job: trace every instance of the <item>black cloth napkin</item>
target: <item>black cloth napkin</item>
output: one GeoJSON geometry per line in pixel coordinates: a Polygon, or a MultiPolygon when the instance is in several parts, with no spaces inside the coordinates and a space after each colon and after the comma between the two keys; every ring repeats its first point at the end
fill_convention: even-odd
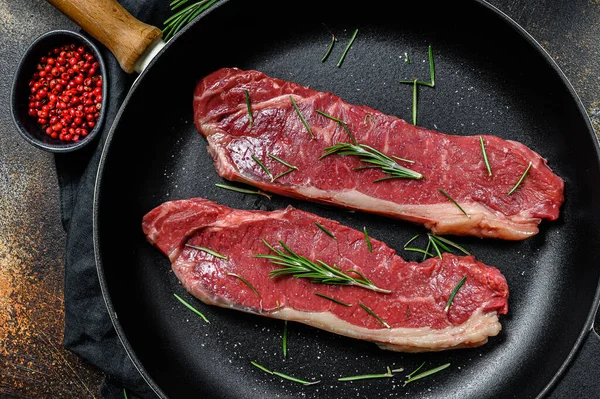
{"type": "MultiPolygon", "coordinates": [[[[80,31],[97,45],[107,66],[108,102],[102,111],[106,116],[99,139],[78,152],[54,155],[60,193],[62,221],[66,234],[64,305],[65,311],[65,324],[63,344],[65,348],[81,357],[101,371],[105,377],[101,387],[102,398],[110,399],[117,398],[156,398],[157,396],[141,376],[126,352],[112,324],[102,295],[94,258],[92,225],[94,185],[102,149],[116,115],[137,75],[124,73],[114,56],[103,45],[84,32],[80,31]]],[[[168,1],[123,0],[119,3],[135,17],[141,21],[159,28],[163,28],[163,21],[171,15],[168,1]]]]}

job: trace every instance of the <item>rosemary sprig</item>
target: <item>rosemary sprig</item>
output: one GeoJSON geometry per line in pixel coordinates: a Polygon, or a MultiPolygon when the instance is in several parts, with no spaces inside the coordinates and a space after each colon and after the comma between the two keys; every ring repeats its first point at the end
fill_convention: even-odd
{"type": "Polygon", "coordinates": [[[353,34],[350,40],[344,50],[337,64],[337,67],[341,67],[342,64],[345,58],[348,51],[356,38],[356,37],[358,33],[358,29],[356,29],[353,34]]]}
{"type": "Polygon", "coordinates": [[[362,380],[369,379],[388,378],[393,377],[393,373],[389,366],[387,367],[387,371],[386,373],[378,374],[372,374],[360,375],[344,377],[338,378],[338,381],[349,381],[362,380]]]}
{"type": "Polygon", "coordinates": [[[268,176],[272,179],[273,177],[272,173],[268,170],[268,169],[258,158],[253,155],[252,154],[252,159],[259,165],[268,176]]]}
{"type": "Polygon", "coordinates": [[[481,137],[483,136],[479,136],[480,144],[484,161],[486,166],[487,171],[489,176],[492,176],[492,172],[487,155],[483,138],[481,137]]]}
{"type": "Polygon", "coordinates": [[[337,239],[336,236],[319,223],[317,222],[315,222],[315,225],[320,229],[326,234],[334,239],[338,240],[337,239]]]}
{"type": "Polygon", "coordinates": [[[371,251],[372,253],[372,244],[369,235],[368,235],[366,227],[363,227],[363,231],[365,238],[366,243],[370,253],[371,251]]]}
{"type": "Polygon", "coordinates": [[[311,382],[296,378],[280,372],[274,371],[272,371],[254,361],[249,362],[254,366],[265,372],[269,374],[275,375],[281,378],[304,385],[311,385],[319,383],[321,381],[313,381],[311,382]]]}
{"type": "Polygon", "coordinates": [[[438,189],[440,193],[441,193],[447,198],[454,204],[458,207],[461,212],[465,214],[468,218],[470,218],[470,214],[469,216],[466,211],[447,193],[442,189],[438,189]]]}
{"type": "Polygon", "coordinates": [[[382,293],[390,293],[391,291],[377,287],[367,278],[356,270],[347,270],[346,273],[319,260],[314,262],[292,251],[286,244],[281,241],[279,243],[287,253],[277,249],[270,245],[266,240],[262,239],[263,243],[277,255],[267,254],[255,254],[254,257],[268,259],[271,263],[282,266],[284,268],[273,270],[269,273],[270,277],[274,278],[286,275],[292,275],[296,278],[308,278],[317,283],[339,285],[351,285],[371,290],[382,293]],[[347,273],[353,273],[358,275],[358,278],[349,276],[347,273]]]}
{"type": "Polygon", "coordinates": [[[230,276],[234,277],[238,279],[248,286],[259,298],[260,296],[260,295],[257,290],[253,287],[251,283],[241,276],[237,274],[228,272],[227,275],[230,276]]]}
{"type": "Polygon", "coordinates": [[[440,366],[433,369],[428,370],[416,375],[409,378],[404,382],[403,386],[407,385],[409,383],[420,379],[429,376],[445,369],[450,366],[450,362],[440,366]]]}
{"type": "Polygon", "coordinates": [[[428,257],[433,257],[436,255],[428,251],[433,246],[436,253],[441,260],[441,253],[440,248],[446,252],[453,253],[452,247],[460,251],[466,255],[471,255],[468,251],[461,246],[454,242],[450,240],[440,236],[431,233],[427,233],[428,240],[426,249],[424,250],[420,248],[410,247],[407,246],[420,236],[420,234],[415,235],[404,244],[404,250],[408,251],[419,252],[424,254],[423,261],[428,257]]]}
{"type": "Polygon", "coordinates": [[[357,143],[354,137],[348,127],[346,123],[342,120],[338,118],[332,116],[320,110],[318,110],[314,111],[334,121],[338,122],[344,129],[350,138],[353,143],[353,144],[357,145],[357,143]]]}
{"type": "Polygon", "coordinates": [[[508,195],[511,195],[521,184],[528,173],[532,165],[532,164],[530,161],[526,169],[519,180],[515,185],[508,193],[508,195]]]}
{"type": "MultiPolygon", "coordinates": [[[[164,40],[167,41],[187,24],[218,1],[219,0],[203,0],[194,3],[179,11],[164,21],[164,27],[162,30],[164,40]]],[[[190,0],[174,0],[170,3],[171,11],[174,11],[186,4],[190,0]]]]}
{"type": "Polygon", "coordinates": [[[274,159],[284,165],[288,167],[288,170],[285,171],[272,178],[272,182],[288,174],[297,170],[299,169],[297,167],[292,165],[276,156],[272,154],[266,154],[270,157],[274,159]]]}
{"type": "Polygon", "coordinates": [[[250,96],[248,90],[244,90],[247,107],[249,120],[249,128],[251,131],[253,124],[254,120],[253,115],[251,104],[250,96]]]}
{"type": "Polygon", "coordinates": [[[259,190],[252,190],[236,187],[218,183],[216,183],[215,186],[232,191],[233,191],[245,194],[261,195],[267,197],[265,198],[271,199],[271,195],[270,195],[259,190]]]}
{"type": "Polygon", "coordinates": [[[447,302],[444,312],[448,312],[456,294],[465,282],[467,277],[465,275],[460,281],[454,288],[447,302]]]}
{"type": "Polygon", "coordinates": [[[204,252],[209,254],[217,258],[228,260],[228,257],[208,248],[200,246],[196,246],[189,244],[186,243],[185,246],[204,252]]]}
{"type": "Polygon", "coordinates": [[[284,327],[282,341],[282,347],[283,357],[286,358],[287,356],[287,345],[288,325],[288,321],[286,320],[284,320],[284,327]]]}
{"type": "Polygon", "coordinates": [[[193,312],[202,318],[206,323],[210,323],[208,319],[206,318],[204,314],[203,314],[188,303],[185,300],[175,293],[174,292],[174,296],[185,306],[193,312]]]}
{"type": "Polygon", "coordinates": [[[326,27],[331,35],[331,40],[326,52],[323,56],[321,60],[323,62],[327,59],[331,52],[333,48],[335,41],[337,40],[334,34],[326,27]]]}
{"type": "Polygon", "coordinates": [[[324,153],[320,159],[333,154],[337,154],[341,156],[358,156],[361,161],[372,165],[353,169],[356,170],[376,168],[380,168],[382,171],[391,176],[384,178],[375,180],[375,182],[391,179],[403,178],[414,179],[422,179],[423,175],[410,169],[404,167],[398,164],[395,160],[379,151],[365,144],[353,145],[349,143],[340,143],[326,148],[324,153]]]}
{"type": "Polygon", "coordinates": [[[459,245],[452,241],[443,237],[428,233],[428,235],[429,239],[435,241],[437,245],[442,247],[445,251],[449,252],[453,251],[445,245],[443,244],[446,244],[455,248],[462,252],[466,255],[472,255],[468,251],[459,245]]]}
{"type": "Polygon", "coordinates": [[[329,300],[340,305],[347,307],[351,307],[352,305],[353,304],[348,304],[331,297],[327,296],[327,295],[316,292],[313,293],[318,296],[329,300]]]}
{"type": "Polygon", "coordinates": [[[290,99],[295,110],[305,127],[309,133],[312,139],[316,139],[311,129],[306,120],[302,114],[295,101],[292,95],[290,95],[290,99]]]}
{"type": "Polygon", "coordinates": [[[391,328],[390,325],[383,320],[375,313],[368,307],[361,302],[359,302],[359,305],[368,313],[375,318],[376,318],[377,321],[385,327],[389,329],[391,328]]]}

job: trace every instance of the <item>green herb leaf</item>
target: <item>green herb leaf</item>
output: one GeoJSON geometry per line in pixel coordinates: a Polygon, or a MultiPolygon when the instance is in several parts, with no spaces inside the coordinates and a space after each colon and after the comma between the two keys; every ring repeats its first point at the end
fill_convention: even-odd
{"type": "Polygon", "coordinates": [[[123,388],[123,395],[124,399],[128,399],[127,393],[125,388],[123,388]]]}
{"type": "Polygon", "coordinates": [[[423,363],[407,376],[408,380],[409,379],[421,369],[425,364],[425,362],[421,362],[423,363]]]}
{"type": "Polygon", "coordinates": [[[273,177],[271,173],[268,169],[258,158],[253,155],[252,154],[252,159],[259,165],[268,176],[272,179],[273,177]]]}
{"type": "Polygon", "coordinates": [[[345,58],[347,53],[355,39],[358,33],[358,29],[356,29],[353,34],[349,42],[343,52],[337,64],[337,67],[341,67],[342,64],[345,58]]]}
{"type": "Polygon", "coordinates": [[[409,378],[404,382],[404,386],[411,382],[418,380],[425,377],[429,376],[445,369],[450,366],[450,362],[440,366],[433,369],[428,370],[409,378]]]}
{"type": "Polygon", "coordinates": [[[326,52],[323,56],[321,60],[323,62],[327,59],[331,52],[333,48],[335,41],[337,40],[334,34],[330,31],[329,32],[331,35],[331,40],[326,52]]]}
{"type": "Polygon", "coordinates": [[[290,95],[290,99],[297,114],[301,120],[305,127],[313,140],[315,137],[310,127],[299,109],[292,95],[290,95]]]}
{"type": "Polygon", "coordinates": [[[515,185],[509,192],[508,195],[510,195],[515,192],[515,191],[521,184],[528,173],[532,165],[532,164],[530,161],[526,169],[519,180],[515,185]]]}
{"type": "Polygon", "coordinates": [[[311,382],[299,379],[280,372],[274,371],[272,371],[254,361],[249,362],[254,366],[267,373],[273,375],[275,375],[281,378],[298,383],[305,385],[311,385],[319,383],[321,381],[313,381],[311,382]]]}
{"type": "Polygon", "coordinates": [[[368,307],[364,304],[361,302],[359,302],[359,305],[368,313],[375,318],[376,318],[377,321],[385,327],[389,329],[391,328],[389,324],[384,321],[368,307]]]}
{"type": "Polygon", "coordinates": [[[417,126],[417,114],[418,94],[418,88],[417,81],[415,78],[413,82],[412,103],[412,119],[413,125],[417,126]]]}
{"type": "Polygon", "coordinates": [[[284,328],[282,342],[282,347],[283,357],[286,358],[287,356],[287,344],[288,326],[288,322],[286,319],[284,322],[284,328]]]}
{"type": "Polygon", "coordinates": [[[446,306],[444,310],[447,313],[453,301],[455,296],[459,290],[465,282],[467,277],[465,275],[455,287],[451,293],[451,294],[447,302],[446,306]]]}
{"type": "Polygon", "coordinates": [[[337,239],[336,236],[319,223],[317,222],[315,222],[315,225],[320,229],[326,234],[334,239],[338,240],[337,239]]]}
{"type": "Polygon", "coordinates": [[[479,136],[480,144],[484,161],[489,176],[492,176],[492,172],[488,159],[485,147],[484,141],[482,137],[483,136],[479,136]]]}
{"type": "Polygon", "coordinates": [[[318,296],[329,300],[340,305],[347,307],[351,307],[352,305],[353,304],[348,304],[323,294],[316,292],[313,293],[318,296]]]}
{"type": "MultiPolygon", "coordinates": [[[[162,30],[164,40],[167,41],[186,25],[194,19],[200,14],[209,8],[219,0],[203,0],[194,3],[179,11],[164,21],[164,27],[162,30]]],[[[174,11],[188,2],[190,0],[175,0],[170,3],[171,11],[174,11]]]]}
{"type": "Polygon", "coordinates": [[[251,283],[241,276],[237,274],[227,272],[229,273],[225,273],[229,276],[235,277],[241,281],[245,284],[259,297],[260,297],[260,295],[257,291],[252,285],[251,283]]]}
{"type": "Polygon", "coordinates": [[[331,266],[320,260],[312,261],[303,256],[297,254],[281,241],[278,241],[286,252],[276,249],[263,239],[263,243],[276,255],[268,254],[255,254],[254,257],[268,259],[271,263],[282,266],[284,268],[273,270],[268,274],[273,278],[288,275],[298,278],[308,278],[317,283],[337,285],[352,285],[382,293],[390,293],[391,291],[377,287],[368,279],[361,274],[355,271],[349,271],[359,274],[362,278],[354,278],[336,268],[331,266]]]}
{"type": "Polygon", "coordinates": [[[369,379],[388,378],[393,377],[393,375],[392,371],[388,366],[387,368],[387,372],[382,374],[372,374],[360,375],[345,377],[338,378],[338,381],[349,381],[362,380],[369,379]]]}
{"type": "Polygon", "coordinates": [[[405,248],[417,238],[419,237],[419,234],[417,234],[415,235],[404,244],[403,248],[405,248]]]}
{"type": "Polygon", "coordinates": [[[288,167],[289,169],[283,172],[272,178],[272,182],[288,174],[297,170],[299,169],[297,167],[292,165],[276,156],[272,154],[266,154],[270,157],[274,159],[284,165],[288,167]]]}
{"type": "Polygon", "coordinates": [[[346,123],[342,120],[332,116],[320,110],[316,110],[315,112],[319,113],[319,114],[339,123],[344,129],[350,138],[352,142],[356,145],[357,143],[354,137],[350,131],[346,123]]]}
{"type": "Polygon", "coordinates": [[[255,191],[237,187],[227,185],[218,183],[216,183],[215,186],[232,191],[233,191],[246,194],[261,195],[267,197],[268,199],[272,199],[270,195],[259,190],[255,191]]]}
{"type": "Polygon", "coordinates": [[[433,55],[432,47],[430,44],[428,47],[428,57],[430,73],[430,80],[429,82],[414,79],[410,80],[401,80],[398,82],[405,84],[414,84],[416,80],[416,84],[431,87],[433,88],[435,85],[435,65],[433,55]]]}
{"type": "Polygon", "coordinates": [[[203,314],[188,303],[185,300],[175,293],[174,292],[174,296],[185,306],[193,312],[202,318],[206,323],[210,323],[208,319],[206,318],[204,314],[203,314]]]}
{"type": "Polygon", "coordinates": [[[441,193],[459,208],[459,210],[469,218],[471,218],[470,217],[460,205],[447,193],[442,189],[438,189],[440,193],[441,193]]]}
{"type": "Polygon", "coordinates": [[[359,168],[355,168],[355,170],[378,168],[384,173],[390,175],[390,177],[376,180],[373,182],[378,182],[387,179],[405,178],[412,179],[422,179],[423,175],[410,169],[404,167],[400,165],[393,159],[379,151],[365,144],[353,145],[349,143],[339,143],[335,145],[325,148],[325,153],[319,158],[321,159],[330,155],[335,154],[342,156],[356,156],[360,158],[362,162],[370,165],[359,168]]]}
{"type": "MultiPolygon", "coordinates": [[[[443,237],[432,234],[428,234],[431,238],[432,239],[436,241],[438,245],[441,245],[441,243],[449,245],[462,252],[466,255],[471,255],[468,251],[459,245],[452,241],[443,237]]],[[[445,247],[443,248],[448,252],[452,252],[449,248],[445,247]]]]}
{"type": "Polygon", "coordinates": [[[191,245],[186,243],[185,246],[204,252],[205,252],[217,258],[228,260],[228,257],[208,248],[197,246],[191,245]]]}
{"type": "Polygon", "coordinates": [[[249,129],[251,130],[253,125],[253,121],[254,121],[252,110],[250,98],[248,90],[244,90],[246,101],[249,119],[249,129]]]}
{"type": "Polygon", "coordinates": [[[365,238],[366,243],[370,253],[371,251],[372,253],[372,246],[370,238],[367,232],[367,231],[366,227],[363,227],[363,231],[365,238]]]}

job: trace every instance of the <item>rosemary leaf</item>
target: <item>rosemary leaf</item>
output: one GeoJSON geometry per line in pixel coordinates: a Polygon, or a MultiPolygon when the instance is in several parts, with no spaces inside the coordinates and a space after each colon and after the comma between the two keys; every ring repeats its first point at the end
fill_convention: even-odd
{"type": "Polygon", "coordinates": [[[405,252],[406,251],[409,251],[416,252],[424,254],[424,259],[428,256],[432,257],[435,255],[426,250],[424,250],[420,248],[410,247],[404,247],[405,252]]]}
{"type": "Polygon", "coordinates": [[[439,258],[439,259],[443,259],[442,256],[442,255],[436,242],[436,241],[431,238],[431,236],[428,236],[428,238],[432,245],[435,251],[439,258]]]}
{"type": "Polygon", "coordinates": [[[125,388],[123,388],[123,395],[124,399],[128,399],[127,393],[125,388]]]}
{"type": "Polygon", "coordinates": [[[330,31],[329,32],[331,35],[331,40],[326,52],[323,56],[321,60],[323,62],[327,59],[331,52],[333,48],[335,41],[337,40],[334,34],[330,31]]]}
{"type": "Polygon", "coordinates": [[[425,377],[429,376],[445,369],[450,366],[450,362],[440,366],[433,369],[428,370],[409,378],[404,382],[404,386],[411,382],[418,380],[425,377]]]}
{"type": "Polygon", "coordinates": [[[337,239],[336,236],[319,223],[317,222],[315,222],[315,225],[320,229],[326,234],[334,239],[338,240],[337,239]]]}
{"type": "Polygon", "coordinates": [[[485,145],[482,136],[479,136],[480,144],[484,161],[489,176],[492,176],[492,171],[490,166],[485,148],[485,145]]]}
{"type": "Polygon", "coordinates": [[[465,214],[469,219],[470,217],[460,205],[448,194],[442,189],[439,189],[440,194],[441,193],[453,203],[458,207],[461,212],[465,214]]]}
{"type": "Polygon", "coordinates": [[[356,37],[358,33],[358,29],[356,29],[353,34],[349,42],[343,52],[337,64],[337,67],[341,67],[342,64],[345,58],[348,51],[356,38],[356,37]]]}
{"type": "Polygon", "coordinates": [[[430,44],[428,47],[428,56],[430,71],[430,87],[434,87],[435,85],[435,68],[433,56],[432,46],[430,44]]]}
{"type": "Polygon", "coordinates": [[[252,158],[263,170],[270,178],[274,178],[273,177],[271,173],[268,169],[258,158],[253,155],[252,154],[252,158]]]}
{"type": "Polygon", "coordinates": [[[185,306],[193,312],[202,318],[206,323],[210,323],[208,319],[206,318],[204,314],[203,314],[188,303],[185,300],[175,293],[174,292],[174,296],[185,306]]]}
{"type": "Polygon", "coordinates": [[[510,195],[519,187],[531,168],[532,164],[530,161],[526,169],[519,180],[515,185],[508,193],[508,195],[510,195]]]}
{"type": "Polygon", "coordinates": [[[252,110],[250,98],[248,90],[244,90],[246,101],[248,113],[249,121],[249,129],[251,130],[253,125],[253,121],[254,121],[252,110]]]}
{"type": "Polygon", "coordinates": [[[208,248],[204,247],[191,245],[186,243],[185,246],[204,252],[205,252],[217,258],[228,260],[228,257],[208,248]]]}
{"type": "Polygon", "coordinates": [[[358,145],[354,137],[348,127],[346,123],[342,120],[338,118],[332,116],[320,110],[318,110],[314,111],[334,121],[338,122],[344,129],[350,138],[354,145],[358,145]]]}
{"type": "Polygon", "coordinates": [[[254,361],[249,362],[254,366],[263,371],[269,374],[278,376],[278,377],[291,381],[305,385],[311,385],[319,383],[321,381],[315,381],[311,382],[299,379],[280,372],[274,371],[272,371],[254,361]]]}
{"type": "Polygon", "coordinates": [[[370,238],[367,232],[367,231],[366,227],[363,227],[363,231],[365,238],[366,243],[370,253],[371,251],[372,253],[372,246],[370,238]]]}
{"type": "Polygon", "coordinates": [[[447,302],[446,306],[444,310],[447,313],[453,301],[455,296],[459,290],[465,282],[467,277],[465,275],[455,287],[451,293],[451,294],[447,302]]]}
{"type": "Polygon", "coordinates": [[[419,234],[417,234],[415,235],[404,244],[403,248],[405,248],[417,238],[419,237],[419,234]]]}
{"type": "Polygon", "coordinates": [[[228,272],[227,275],[230,276],[236,277],[238,279],[248,286],[259,298],[260,296],[260,295],[257,291],[252,285],[251,283],[241,276],[237,274],[228,272]]]}
{"type": "Polygon", "coordinates": [[[323,294],[316,292],[313,293],[318,296],[329,300],[340,305],[347,307],[351,307],[352,305],[353,304],[348,304],[323,294]]]}
{"type": "Polygon", "coordinates": [[[338,378],[338,381],[349,381],[362,380],[369,379],[388,378],[393,377],[393,374],[389,367],[387,367],[387,371],[386,373],[378,374],[372,374],[360,375],[344,377],[338,378]]]}
{"type": "Polygon", "coordinates": [[[290,99],[297,114],[301,120],[305,127],[313,140],[315,137],[310,127],[299,109],[292,95],[290,95],[290,99]]]}
{"type": "Polygon", "coordinates": [[[272,154],[268,154],[268,156],[272,158],[281,163],[289,168],[294,169],[298,169],[297,167],[292,165],[278,157],[272,154]]]}
{"type": "Polygon", "coordinates": [[[260,195],[264,196],[269,199],[271,199],[271,195],[270,195],[259,190],[255,190],[257,191],[236,187],[218,183],[216,183],[215,186],[225,189],[241,193],[247,194],[260,195]]]}
{"type": "Polygon", "coordinates": [[[415,78],[413,82],[412,103],[412,119],[413,125],[417,126],[417,113],[418,93],[418,88],[417,81],[415,78]]]}
{"type": "Polygon", "coordinates": [[[287,345],[288,325],[288,321],[286,320],[284,320],[284,327],[282,341],[282,347],[283,357],[286,358],[287,356],[287,345]]]}
{"type": "Polygon", "coordinates": [[[425,364],[425,362],[422,362],[420,366],[416,368],[413,372],[412,372],[406,377],[409,379],[421,369],[425,364]]]}
{"type": "Polygon", "coordinates": [[[251,361],[251,364],[256,367],[265,372],[271,374],[273,374],[273,372],[265,367],[253,361],[251,361]]]}
{"type": "MultiPolygon", "coordinates": [[[[443,237],[432,234],[431,235],[432,238],[438,241],[438,246],[440,241],[441,242],[451,246],[457,249],[462,252],[466,255],[471,255],[470,252],[469,252],[459,245],[452,241],[443,237]]],[[[448,252],[452,252],[449,249],[448,252]]]]}
{"type": "Polygon", "coordinates": [[[389,324],[384,321],[368,307],[361,302],[359,302],[359,305],[368,313],[375,318],[376,318],[377,321],[385,327],[389,329],[391,328],[389,324]]]}

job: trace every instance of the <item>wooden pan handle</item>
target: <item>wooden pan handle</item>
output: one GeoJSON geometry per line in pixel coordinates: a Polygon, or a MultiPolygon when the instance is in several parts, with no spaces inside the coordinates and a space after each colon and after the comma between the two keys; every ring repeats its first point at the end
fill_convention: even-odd
{"type": "Polygon", "coordinates": [[[115,0],[46,0],[76,23],[84,30],[108,48],[117,59],[122,69],[128,73],[132,73],[137,60],[155,40],[162,38],[162,31],[154,26],[143,23],[134,17],[115,0]]]}

